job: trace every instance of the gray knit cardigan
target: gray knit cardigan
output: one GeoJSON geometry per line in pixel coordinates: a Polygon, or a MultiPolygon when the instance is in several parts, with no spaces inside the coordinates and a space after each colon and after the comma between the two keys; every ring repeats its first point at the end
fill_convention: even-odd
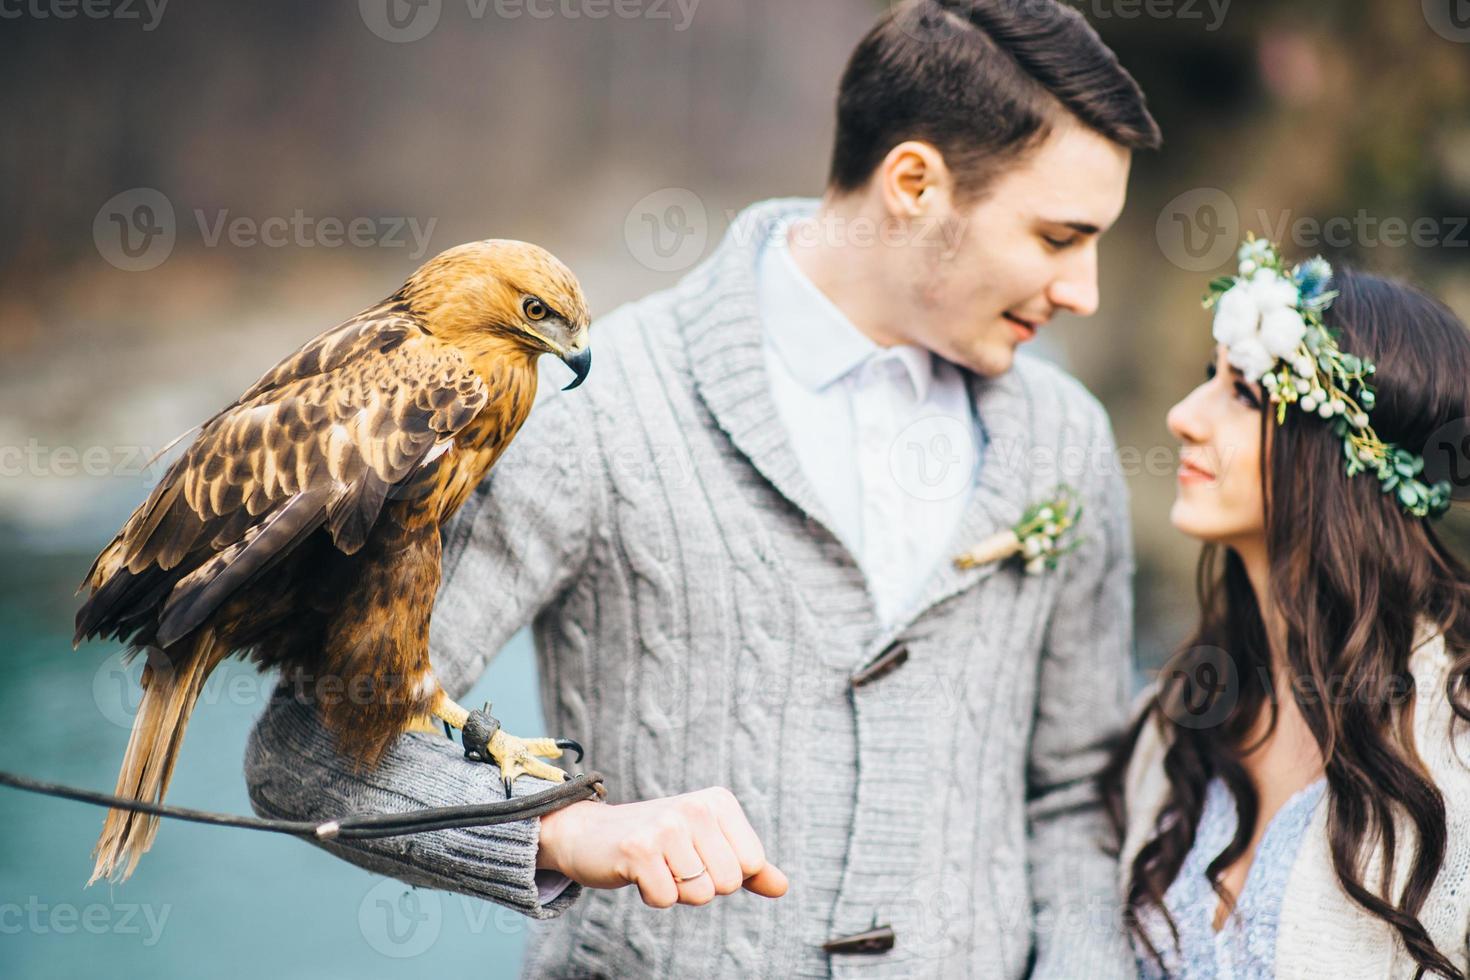
{"type": "MultiPolygon", "coordinates": [[[[323,846],[352,863],[422,886],[478,896],[547,921],[534,924],[526,977],[1120,977],[1132,973],[1110,861],[1099,846],[1104,823],[1091,780],[1126,712],[1133,565],[1126,495],[1107,417],[1092,395],[1059,369],[1023,354],[1001,378],[966,377],[987,440],[978,485],[949,550],[956,555],[1016,521],[1025,507],[1065,481],[1084,499],[1080,547],[1048,573],[1027,576],[1015,561],[963,571],[946,561],[933,569],[911,617],[887,628],[878,618],[861,570],[839,539],[794,454],[767,385],[754,281],[757,249],[774,221],[814,209],[810,199],[759,203],[740,215],[715,253],[674,287],[608,314],[593,329],[598,365],[582,390],[545,397],[488,479],[446,531],[445,578],[433,615],[433,666],[451,695],[463,694],[515,631],[533,624],[547,732],[581,740],[616,802],[652,799],[719,784],[733,791],[792,889],[778,901],[741,893],[698,908],[648,909],[634,887],[607,892],[574,886],[543,906],[536,885],[537,822],[323,846]],[[891,926],[896,943],[884,953],[823,952],[823,942],[878,926],[891,926]],[[897,642],[909,656],[896,670],[855,686],[853,677],[897,642]]],[[[258,813],[290,818],[502,799],[497,769],[468,761],[443,736],[405,735],[377,771],[355,775],[307,706],[279,696],[258,722],[246,752],[246,778],[258,813]]],[[[517,796],[546,787],[522,777],[517,796]]]]}

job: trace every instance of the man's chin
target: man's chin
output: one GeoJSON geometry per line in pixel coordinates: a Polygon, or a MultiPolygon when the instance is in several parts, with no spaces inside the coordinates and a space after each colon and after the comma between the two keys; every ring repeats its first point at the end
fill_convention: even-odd
{"type": "Polygon", "coordinates": [[[1017,348],[1007,344],[991,344],[972,351],[962,364],[966,369],[981,377],[998,377],[1008,372],[1013,366],[1017,348]]]}

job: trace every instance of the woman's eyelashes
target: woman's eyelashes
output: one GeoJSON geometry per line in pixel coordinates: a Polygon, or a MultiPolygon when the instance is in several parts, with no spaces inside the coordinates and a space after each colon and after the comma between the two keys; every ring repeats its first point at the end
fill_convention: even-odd
{"type": "MultiPolygon", "coordinates": [[[[1258,410],[1262,407],[1259,398],[1249,385],[1242,380],[1236,379],[1233,386],[1235,397],[1244,404],[1253,409],[1258,410]]],[[[1217,374],[1217,367],[1213,361],[1206,366],[1206,379],[1213,381],[1217,374]]]]}
{"type": "Polygon", "coordinates": [[[1260,400],[1247,384],[1242,381],[1237,381],[1234,386],[1237,397],[1250,407],[1258,410],[1261,406],[1260,400]]]}

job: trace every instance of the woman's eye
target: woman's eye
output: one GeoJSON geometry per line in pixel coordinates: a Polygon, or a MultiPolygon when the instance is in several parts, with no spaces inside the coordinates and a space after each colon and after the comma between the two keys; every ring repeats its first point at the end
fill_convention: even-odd
{"type": "Polygon", "coordinates": [[[1060,250],[1072,246],[1077,240],[1075,237],[1058,239],[1053,237],[1044,235],[1043,238],[1052,248],[1060,250]]]}
{"type": "Polygon", "coordinates": [[[1237,397],[1252,408],[1255,409],[1260,409],[1260,401],[1252,390],[1244,382],[1237,382],[1234,387],[1237,397]]]}

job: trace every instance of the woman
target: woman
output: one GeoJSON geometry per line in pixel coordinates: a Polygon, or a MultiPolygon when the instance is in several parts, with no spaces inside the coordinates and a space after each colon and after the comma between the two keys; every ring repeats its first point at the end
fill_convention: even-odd
{"type": "Polygon", "coordinates": [[[1403,284],[1331,268],[1320,259],[1289,269],[1270,244],[1253,240],[1242,247],[1240,276],[1211,284],[1218,347],[1206,381],[1170,411],[1167,424],[1184,446],[1172,523],[1206,543],[1199,568],[1201,625],[1145,696],[1139,715],[1102,780],[1117,833],[1125,917],[1145,977],[1466,977],[1470,886],[1470,571],[1445,549],[1431,523],[1449,507],[1449,483],[1427,484],[1418,450],[1436,432],[1470,417],[1470,333],[1444,306],[1403,284]]]}

